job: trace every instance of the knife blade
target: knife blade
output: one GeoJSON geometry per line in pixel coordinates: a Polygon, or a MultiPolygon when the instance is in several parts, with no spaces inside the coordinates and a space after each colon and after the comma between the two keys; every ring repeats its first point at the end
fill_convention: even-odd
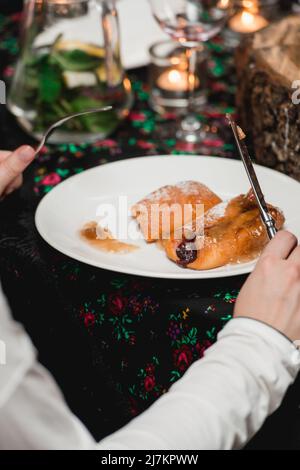
{"type": "Polygon", "coordinates": [[[277,232],[275,222],[269,211],[259,182],[250,156],[246,145],[244,141],[245,137],[246,137],[242,130],[237,125],[230,114],[225,115],[232,129],[239,152],[241,157],[249,180],[255,197],[260,211],[261,218],[266,228],[270,240],[276,236],[277,232]]]}

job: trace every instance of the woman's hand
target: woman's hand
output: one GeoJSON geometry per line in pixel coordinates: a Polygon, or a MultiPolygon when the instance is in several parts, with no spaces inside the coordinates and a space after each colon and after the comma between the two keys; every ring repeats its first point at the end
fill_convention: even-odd
{"type": "Polygon", "coordinates": [[[9,194],[18,188],[22,185],[22,173],[26,168],[33,160],[35,155],[35,151],[29,146],[20,146],[16,151],[12,152],[4,151],[0,151],[0,198],[1,198],[9,194]]]}
{"type": "Polygon", "coordinates": [[[300,341],[300,247],[297,246],[298,242],[295,236],[288,232],[282,230],[276,236],[269,244],[262,255],[254,271],[250,276],[242,289],[237,301],[235,308],[235,317],[247,317],[262,321],[277,329],[288,337],[293,341],[300,341]]]}

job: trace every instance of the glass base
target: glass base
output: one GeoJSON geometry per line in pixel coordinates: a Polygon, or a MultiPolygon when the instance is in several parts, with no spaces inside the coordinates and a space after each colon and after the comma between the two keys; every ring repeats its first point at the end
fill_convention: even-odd
{"type": "MultiPolygon", "coordinates": [[[[168,113],[178,116],[184,116],[188,107],[189,103],[188,97],[184,94],[177,93],[177,96],[170,94],[164,93],[155,89],[150,92],[149,102],[150,106],[154,111],[163,116],[168,113]]],[[[196,91],[193,100],[193,106],[195,111],[203,109],[203,107],[207,102],[207,93],[206,89],[204,90],[196,91]]]]}
{"type": "Polygon", "coordinates": [[[206,155],[211,155],[212,151],[211,144],[212,141],[216,140],[216,133],[211,131],[210,127],[191,116],[192,117],[187,116],[184,120],[179,120],[175,121],[173,120],[162,122],[157,124],[157,127],[154,133],[154,139],[158,141],[160,146],[161,147],[168,152],[175,151],[206,155]]]}
{"type": "Polygon", "coordinates": [[[181,122],[179,127],[176,132],[176,139],[189,143],[194,144],[199,143],[203,140],[202,129],[202,125],[200,121],[196,117],[192,115],[187,115],[181,122]]]}

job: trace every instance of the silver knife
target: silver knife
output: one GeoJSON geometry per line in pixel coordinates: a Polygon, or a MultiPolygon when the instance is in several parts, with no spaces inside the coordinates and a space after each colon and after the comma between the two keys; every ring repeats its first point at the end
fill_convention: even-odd
{"type": "Polygon", "coordinates": [[[277,232],[275,222],[269,211],[256,174],[254,168],[253,164],[244,140],[246,137],[241,128],[240,129],[232,118],[228,113],[226,116],[232,129],[236,142],[237,146],[245,168],[251,185],[259,208],[262,220],[266,227],[267,232],[270,240],[276,236],[277,232]]]}

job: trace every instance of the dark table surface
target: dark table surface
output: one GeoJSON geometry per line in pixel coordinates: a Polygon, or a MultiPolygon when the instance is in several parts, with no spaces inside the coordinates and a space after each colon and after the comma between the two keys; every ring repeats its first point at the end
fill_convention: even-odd
{"type": "MultiPolygon", "coordinates": [[[[0,277],[15,317],[24,324],[39,352],[41,362],[52,372],[62,389],[70,407],[98,439],[114,431],[147,408],[181,376],[193,361],[197,360],[216,339],[217,333],[231,317],[236,297],[245,279],[241,277],[204,281],[172,281],[151,279],[113,273],[87,266],[71,259],[50,248],[38,235],[34,223],[34,211],[42,197],[63,180],[88,168],[125,158],[166,153],[179,154],[188,152],[173,141],[162,147],[153,137],[153,133],[160,120],[148,107],[147,70],[141,69],[130,72],[136,98],[135,104],[130,116],[110,138],[92,145],[61,145],[48,147],[26,173],[23,188],[0,204],[0,277]]],[[[224,121],[225,112],[234,110],[235,77],[232,55],[225,51],[221,38],[211,45],[210,75],[210,100],[201,117],[207,122],[217,125],[219,132],[214,141],[204,143],[203,153],[232,158],[234,153],[233,143],[224,121]]],[[[300,449],[300,384],[298,380],[288,394],[280,410],[267,421],[264,427],[249,445],[249,449],[300,449]]],[[[17,40],[20,14],[0,14],[0,74],[8,83],[13,73],[13,65],[19,50],[17,40]]],[[[11,149],[23,143],[34,143],[19,128],[4,106],[0,106],[0,148],[11,149]]]]}

